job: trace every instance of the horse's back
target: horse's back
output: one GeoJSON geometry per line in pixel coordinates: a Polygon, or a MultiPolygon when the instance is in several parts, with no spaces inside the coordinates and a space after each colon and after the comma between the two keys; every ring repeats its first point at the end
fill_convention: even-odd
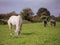
{"type": "Polygon", "coordinates": [[[11,16],[8,21],[10,23],[13,25],[15,25],[22,22],[22,20],[21,16],[11,16]],[[19,23],[19,21],[20,21],[20,22],[19,23]]]}
{"type": "Polygon", "coordinates": [[[51,23],[54,23],[56,21],[54,20],[50,20],[51,23]]]}

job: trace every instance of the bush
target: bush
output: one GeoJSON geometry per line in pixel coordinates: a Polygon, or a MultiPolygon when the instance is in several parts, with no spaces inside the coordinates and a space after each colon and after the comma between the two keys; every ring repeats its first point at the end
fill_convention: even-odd
{"type": "Polygon", "coordinates": [[[28,23],[32,23],[30,21],[24,20],[23,21],[24,24],[28,23]]]}
{"type": "Polygon", "coordinates": [[[7,24],[7,21],[1,20],[0,18],[0,25],[4,25],[7,24]]]}

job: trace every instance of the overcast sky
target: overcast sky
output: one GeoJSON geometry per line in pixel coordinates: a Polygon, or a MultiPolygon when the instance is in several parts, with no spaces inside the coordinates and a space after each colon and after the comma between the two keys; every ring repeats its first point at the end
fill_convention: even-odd
{"type": "Polygon", "coordinates": [[[39,8],[44,7],[48,9],[51,13],[51,15],[53,15],[58,16],[58,15],[60,12],[60,0],[0,0],[0,13],[7,13],[12,11],[16,11],[16,13],[20,13],[24,7],[25,8],[28,7],[32,9],[35,14],[37,13],[35,12],[37,12],[39,8]]]}

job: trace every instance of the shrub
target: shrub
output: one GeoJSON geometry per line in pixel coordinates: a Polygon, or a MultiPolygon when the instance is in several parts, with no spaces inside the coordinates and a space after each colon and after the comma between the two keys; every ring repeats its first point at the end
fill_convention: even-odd
{"type": "Polygon", "coordinates": [[[7,24],[7,21],[1,20],[0,18],[0,25],[4,25],[7,24]]]}

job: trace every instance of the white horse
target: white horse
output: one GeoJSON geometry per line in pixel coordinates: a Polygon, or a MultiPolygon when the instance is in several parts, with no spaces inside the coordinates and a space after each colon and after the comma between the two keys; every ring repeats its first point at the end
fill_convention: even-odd
{"type": "Polygon", "coordinates": [[[20,15],[16,16],[14,16],[14,15],[10,17],[8,21],[8,24],[10,32],[11,32],[12,26],[13,24],[15,27],[15,34],[18,35],[20,34],[22,25],[22,17],[20,15]]]}

